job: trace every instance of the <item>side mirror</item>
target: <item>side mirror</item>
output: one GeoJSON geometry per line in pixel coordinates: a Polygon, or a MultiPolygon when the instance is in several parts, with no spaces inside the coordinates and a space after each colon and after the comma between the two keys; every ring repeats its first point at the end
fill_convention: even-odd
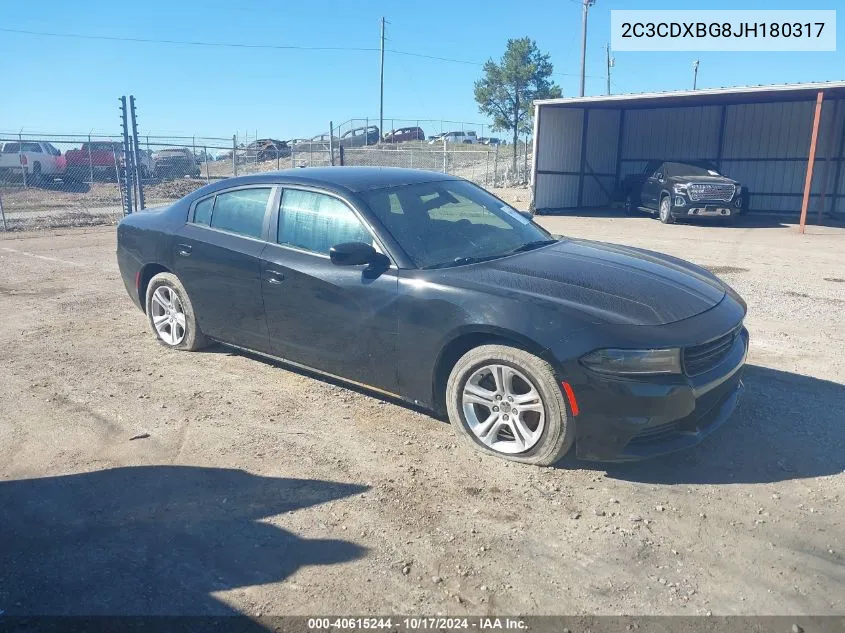
{"type": "Polygon", "coordinates": [[[657,173],[656,172],[655,177],[659,182],[662,182],[664,178],[663,173],[657,173]]]}
{"type": "Polygon", "coordinates": [[[389,259],[384,255],[378,252],[369,244],[361,242],[347,242],[332,246],[329,251],[330,260],[333,264],[341,266],[354,266],[368,264],[385,267],[389,266],[389,259]]]}

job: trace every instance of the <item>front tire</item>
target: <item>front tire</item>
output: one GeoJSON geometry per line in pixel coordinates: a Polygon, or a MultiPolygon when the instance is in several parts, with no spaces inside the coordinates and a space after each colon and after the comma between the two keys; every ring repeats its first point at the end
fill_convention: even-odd
{"type": "Polygon", "coordinates": [[[159,273],[150,280],[146,294],[146,312],[151,329],[159,342],[166,347],[186,351],[195,351],[207,346],[209,342],[200,330],[191,301],[184,287],[176,276],[170,273],[159,273]]]}
{"type": "Polygon", "coordinates": [[[660,221],[664,224],[674,224],[674,219],[671,213],[671,198],[667,195],[661,198],[659,208],[659,217],[660,221]]]}
{"type": "Polygon", "coordinates": [[[560,460],[572,446],[574,439],[574,427],[569,418],[565,404],[552,367],[544,360],[524,350],[502,345],[484,345],[468,351],[454,366],[447,382],[446,403],[450,422],[458,436],[477,450],[513,461],[536,465],[551,465],[560,460]]]}

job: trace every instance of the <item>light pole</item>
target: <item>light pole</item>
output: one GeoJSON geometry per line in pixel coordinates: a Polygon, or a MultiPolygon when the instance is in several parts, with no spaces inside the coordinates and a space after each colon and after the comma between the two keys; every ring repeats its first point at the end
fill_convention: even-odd
{"type": "Polygon", "coordinates": [[[581,58],[580,87],[579,95],[583,97],[585,93],[585,79],[586,57],[587,33],[588,13],[589,7],[595,4],[596,0],[583,0],[582,11],[582,35],[581,58]]]}
{"type": "Polygon", "coordinates": [[[697,86],[697,78],[700,61],[700,60],[696,59],[693,63],[693,69],[694,73],[693,82],[693,90],[696,90],[697,86]]]}

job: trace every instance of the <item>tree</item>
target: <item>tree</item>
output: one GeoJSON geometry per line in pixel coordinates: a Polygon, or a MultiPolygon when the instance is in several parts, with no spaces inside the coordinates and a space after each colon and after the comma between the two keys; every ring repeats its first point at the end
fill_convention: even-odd
{"type": "Polygon", "coordinates": [[[474,83],[474,94],[481,113],[492,118],[494,130],[512,131],[514,148],[513,171],[517,170],[516,146],[520,132],[530,133],[533,113],[532,104],[534,99],[556,98],[561,96],[561,89],[550,79],[553,69],[549,55],[540,52],[535,42],[527,37],[517,39],[509,39],[503,56],[498,64],[490,58],[483,67],[484,76],[474,83]]]}

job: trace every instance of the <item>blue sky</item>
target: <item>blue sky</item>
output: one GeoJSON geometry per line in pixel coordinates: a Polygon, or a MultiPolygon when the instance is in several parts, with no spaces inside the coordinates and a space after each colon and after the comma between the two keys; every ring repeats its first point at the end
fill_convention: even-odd
{"type": "MultiPolygon", "coordinates": [[[[76,133],[119,131],[117,96],[136,95],[141,133],[228,137],[237,132],[284,138],[317,134],[329,126],[327,122],[378,116],[378,52],[257,49],[140,43],[26,35],[0,31],[0,51],[5,77],[0,103],[0,131],[76,133]]],[[[365,0],[292,2],[280,0],[138,0],[127,2],[40,0],[37,12],[29,2],[0,0],[0,28],[56,33],[286,46],[379,47],[379,17],[387,17],[387,48],[480,63],[503,52],[508,37],[531,36],[552,59],[564,96],[578,94],[581,11],[578,0],[392,1],[365,0]]],[[[615,53],[613,92],[633,92],[691,88],[693,59],[700,58],[699,87],[845,79],[844,15],[840,12],[837,53],[615,53]]],[[[385,117],[482,122],[471,89],[481,70],[479,65],[447,62],[387,52],[385,68],[385,117]]],[[[611,9],[705,8],[710,9],[836,9],[842,1],[724,0],[599,0],[590,12],[587,94],[605,92],[605,53],[611,9]]],[[[435,123],[425,133],[439,132],[435,123]]]]}

